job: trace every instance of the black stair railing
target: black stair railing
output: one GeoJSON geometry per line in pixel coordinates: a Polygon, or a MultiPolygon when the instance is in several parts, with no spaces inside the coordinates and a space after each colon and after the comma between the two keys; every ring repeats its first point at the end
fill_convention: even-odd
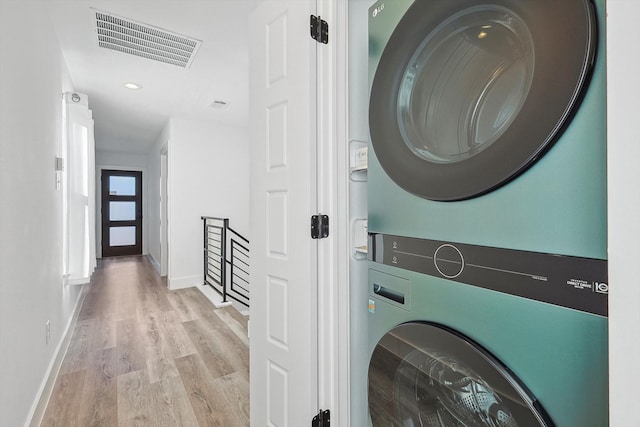
{"type": "Polygon", "coordinates": [[[204,285],[210,286],[222,296],[223,302],[228,302],[229,298],[234,300],[248,307],[250,302],[249,282],[250,253],[248,240],[229,226],[229,218],[203,217],[204,231],[204,285]]]}

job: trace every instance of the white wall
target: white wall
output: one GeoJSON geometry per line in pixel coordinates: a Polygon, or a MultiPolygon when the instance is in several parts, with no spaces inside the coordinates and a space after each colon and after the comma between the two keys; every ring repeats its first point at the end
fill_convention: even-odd
{"type": "MultiPolygon", "coordinates": [[[[249,128],[231,127],[217,124],[173,118],[165,131],[159,138],[150,156],[150,181],[159,182],[160,149],[168,142],[169,169],[168,173],[169,215],[169,257],[168,282],[171,289],[200,285],[203,283],[203,225],[200,216],[228,217],[233,228],[248,238],[249,222],[249,177],[248,170],[249,148],[249,128]]],[[[149,252],[159,254],[155,239],[149,252]]],[[[149,196],[156,204],[159,197],[156,193],[149,196]]],[[[159,224],[155,222],[150,225],[151,230],[159,229],[159,224]]],[[[151,211],[159,210],[159,206],[150,206],[151,211]]],[[[154,186],[153,193],[159,191],[154,186]]]]}
{"type": "Polygon", "coordinates": [[[102,169],[113,170],[121,170],[142,171],[142,209],[143,213],[142,254],[148,253],[148,241],[149,237],[148,216],[148,192],[149,178],[147,168],[147,155],[143,154],[113,151],[97,150],[96,155],[96,253],[98,257],[102,257],[102,231],[101,208],[102,203],[101,180],[102,169]]]}
{"type": "Polygon", "coordinates": [[[105,165],[115,165],[123,167],[146,168],[147,166],[147,155],[143,154],[113,151],[96,150],[96,164],[105,165]]]}
{"type": "Polygon", "coordinates": [[[0,426],[23,426],[30,418],[80,294],[82,286],[62,286],[62,193],[55,188],[54,158],[61,155],[62,113],[62,93],[73,89],[51,24],[40,3],[2,0],[0,4],[0,300],[0,426]],[[51,320],[51,340],[46,344],[45,323],[51,320]]]}
{"type": "Polygon", "coordinates": [[[640,352],[640,282],[637,267],[640,256],[640,173],[640,122],[637,117],[640,94],[640,34],[637,30],[637,20],[640,15],[640,4],[635,0],[608,0],[607,4],[608,106],[608,201],[609,275],[610,295],[609,299],[610,417],[610,425],[614,427],[638,425],[637,404],[637,385],[640,381],[640,368],[637,363],[640,352]]]}

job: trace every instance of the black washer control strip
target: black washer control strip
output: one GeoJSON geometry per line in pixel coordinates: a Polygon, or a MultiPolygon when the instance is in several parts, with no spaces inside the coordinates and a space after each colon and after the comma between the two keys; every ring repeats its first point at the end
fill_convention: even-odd
{"type": "Polygon", "coordinates": [[[369,237],[369,259],[375,262],[450,280],[603,316],[608,316],[608,283],[607,260],[602,260],[498,248],[371,233],[369,237]]]}

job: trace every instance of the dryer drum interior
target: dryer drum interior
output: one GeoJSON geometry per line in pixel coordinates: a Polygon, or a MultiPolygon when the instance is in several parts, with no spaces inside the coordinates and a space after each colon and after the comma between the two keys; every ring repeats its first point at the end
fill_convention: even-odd
{"type": "Polygon", "coordinates": [[[547,416],[513,374],[496,359],[483,349],[464,336],[437,324],[412,322],[398,326],[383,337],[374,351],[369,368],[369,407],[373,426],[403,426],[463,427],[470,426],[485,427],[552,426],[547,416]]]}
{"type": "Polygon", "coordinates": [[[403,189],[427,199],[446,201],[468,199],[488,192],[504,184],[525,170],[549,148],[568,124],[588,83],[597,44],[595,12],[589,0],[541,0],[533,2],[502,0],[483,2],[472,0],[433,0],[414,2],[401,19],[385,47],[377,66],[371,88],[370,105],[370,136],[375,153],[386,173],[403,189]]]}

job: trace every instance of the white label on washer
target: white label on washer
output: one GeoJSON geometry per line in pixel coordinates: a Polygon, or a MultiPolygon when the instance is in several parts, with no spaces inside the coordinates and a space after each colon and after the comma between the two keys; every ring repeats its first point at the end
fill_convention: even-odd
{"type": "Polygon", "coordinates": [[[579,289],[586,289],[591,290],[593,289],[593,285],[592,283],[585,280],[577,279],[569,279],[571,280],[567,280],[567,285],[573,286],[574,288],[579,289]]]}

